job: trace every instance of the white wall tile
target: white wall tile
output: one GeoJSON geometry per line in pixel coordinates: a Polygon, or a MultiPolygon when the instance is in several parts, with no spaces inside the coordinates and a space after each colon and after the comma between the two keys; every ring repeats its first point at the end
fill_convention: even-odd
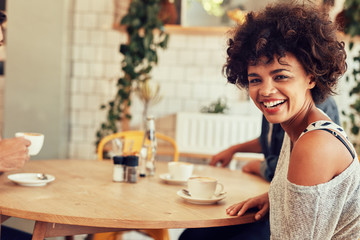
{"type": "Polygon", "coordinates": [[[89,32],[89,43],[94,45],[97,46],[103,46],[105,42],[105,31],[101,30],[93,30],[89,32]]]}
{"type": "Polygon", "coordinates": [[[75,3],[75,11],[78,12],[88,12],[89,10],[89,5],[88,0],[76,0],[75,3]]]}
{"type": "Polygon", "coordinates": [[[120,40],[122,40],[120,36],[122,34],[119,32],[114,30],[110,30],[105,32],[105,44],[108,46],[116,46],[118,50],[121,42],[120,40]]]}
{"type": "Polygon", "coordinates": [[[169,81],[174,81],[179,82],[183,81],[185,73],[185,67],[183,66],[174,66],[170,68],[170,75],[168,77],[169,81]]]}
{"type": "Polygon", "coordinates": [[[96,47],[88,45],[82,45],[84,46],[80,46],[77,48],[81,49],[81,59],[84,61],[91,61],[91,60],[96,58],[96,47]]]}
{"type": "Polygon", "coordinates": [[[82,142],[84,139],[84,129],[81,127],[73,127],[71,130],[71,135],[72,141],[77,142],[82,142]]]}
{"type": "Polygon", "coordinates": [[[221,45],[225,42],[224,41],[221,37],[215,36],[207,36],[203,41],[203,48],[210,50],[220,49],[219,48],[219,46],[223,46],[221,45]]]}
{"type": "Polygon", "coordinates": [[[104,64],[102,63],[90,63],[89,66],[89,74],[94,77],[97,78],[99,78],[104,76],[104,64]]]}
{"type": "Polygon", "coordinates": [[[211,52],[206,50],[200,50],[196,51],[191,51],[195,53],[195,57],[194,60],[198,65],[205,66],[211,65],[212,60],[211,57],[211,52]]]}
{"type": "Polygon", "coordinates": [[[104,77],[107,78],[118,78],[120,75],[120,64],[118,63],[105,63],[104,66],[104,77]]]}
{"type": "Polygon", "coordinates": [[[170,66],[177,64],[179,52],[174,49],[170,49],[170,48],[166,51],[159,51],[159,55],[158,56],[159,60],[158,63],[159,65],[170,66]]]}
{"type": "Polygon", "coordinates": [[[82,50],[80,46],[73,45],[71,49],[72,49],[72,54],[71,59],[75,61],[77,61],[81,60],[81,50],[82,50]]]}
{"type": "Polygon", "coordinates": [[[201,107],[199,101],[192,99],[188,99],[190,100],[184,101],[184,110],[185,108],[187,112],[199,112],[201,107]]]}
{"type": "Polygon", "coordinates": [[[182,84],[178,84],[176,87],[176,92],[175,96],[181,99],[184,99],[184,102],[191,97],[191,93],[192,87],[190,83],[184,83],[182,84]]]}
{"type": "Polygon", "coordinates": [[[188,35],[188,45],[185,47],[188,49],[197,50],[195,51],[200,50],[204,48],[204,39],[206,39],[206,37],[202,35],[188,35]]]}
{"type": "Polygon", "coordinates": [[[71,109],[76,110],[80,110],[86,108],[86,106],[85,97],[82,95],[74,95],[73,97],[72,95],[71,102],[71,109]]]}
{"type": "Polygon", "coordinates": [[[192,86],[192,93],[193,99],[203,100],[204,99],[208,99],[209,97],[209,86],[201,83],[194,83],[192,86]]]}
{"type": "Polygon", "coordinates": [[[105,6],[104,2],[107,2],[111,0],[101,0],[103,1],[95,0],[88,0],[89,7],[89,11],[96,13],[106,12],[104,11],[106,10],[105,8],[106,4],[105,6]]]}
{"type": "Polygon", "coordinates": [[[83,27],[83,21],[82,17],[83,19],[83,14],[81,13],[74,13],[73,18],[73,27],[75,28],[79,28],[83,27]]]}
{"type": "Polygon", "coordinates": [[[76,29],[76,31],[74,33],[74,44],[87,44],[89,40],[89,38],[90,36],[88,31],[80,29],[76,29]]]}
{"type": "Polygon", "coordinates": [[[95,29],[97,27],[98,23],[98,15],[92,12],[90,13],[83,14],[83,18],[82,21],[83,21],[81,25],[84,29],[95,29]]]}
{"type": "Polygon", "coordinates": [[[177,63],[184,66],[191,66],[197,63],[197,59],[196,56],[197,56],[195,52],[191,50],[185,50],[179,51],[178,55],[178,59],[177,63]]]}
{"type": "Polygon", "coordinates": [[[167,107],[166,105],[166,110],[169,114],[174,113],[181,111],[183,111],[183,101],[180,99],[170,98],[172,99],[168,99],[166,103],[167,107]]]}
{"type": "Polygon", "coordinates": [[[183,49],[185,49],[188,45],[187,40],[187,36],[185,35],[173,34],[169,36],[168,48],[183,49]]]}

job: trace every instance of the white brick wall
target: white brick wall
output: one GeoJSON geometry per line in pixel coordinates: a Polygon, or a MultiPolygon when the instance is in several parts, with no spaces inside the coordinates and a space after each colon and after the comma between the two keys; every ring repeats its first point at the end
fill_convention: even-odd
{"type": "MultiPolygon", "coordinates": [[[[70,153],[70,158],[95,158],[95,134],[106,115],[105,111],[100,111],[100,105],[113,98],[117,79],[121,76],[120,62],[122,57],[119,52],[119,45],[126,40],[125,34],[112,30],[113,18],[113,0],[97,1],[75,0],[72,50],[71,121],[70,126],[71,130],[70,153]]],[[[242,93],[233,86],[226,84],[225,78],[220,74],[224,60],[226,39],[222,34],[216,35],[193,35],[177,33],[172,33],[170,37],[168,49],[159,51],[159,64],[152,70],[153,80],[159,82],[161,86],[162,101],[150,108],[149,113],[157,117],[161,117],[181,111],[199,112],[201,106],[208,105],[219,97],[227,96],[232,113],[244,112],[244,107],[235,107],[238,103],[246,98],[246,94],[242,93]]],[[[139,128],[143,109],[142,104],[134,95],[131,110],[133,117],[131,124],[131,128],[139,128]]]]}

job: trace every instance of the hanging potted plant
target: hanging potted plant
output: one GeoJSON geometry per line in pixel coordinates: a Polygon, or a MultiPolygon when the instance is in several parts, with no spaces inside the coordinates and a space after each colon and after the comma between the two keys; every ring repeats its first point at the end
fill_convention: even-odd
{"type": "Polygon", "coordinates": [[[102,105],[100,109],[107,110],[107,117],[105,122],[101,123],[100,129],[96,132],[97,141],[96,146],[104,136],[123,130],[126,130],[121,122],[122,121],[131,119],[131,115],[129,109],[131,105],[131,94],[137,82],[143,82],[151,78],[150,73],[153,67],[158,61],[157,50],[160,48],[166,49],[169,35],[164,32],[164,22],[158,17],[161,6],[161,0],[132,0],[129,7],[128,12],[122,19],[120,24],[126,27],[126,31],[128,35],[128,42],[120,45],[120,52],[123,56],[121,67],[123,72],[123,76],[119,78],[116,85],[117,89],[116,94],[113,99],[106,104],[102,105]]]}

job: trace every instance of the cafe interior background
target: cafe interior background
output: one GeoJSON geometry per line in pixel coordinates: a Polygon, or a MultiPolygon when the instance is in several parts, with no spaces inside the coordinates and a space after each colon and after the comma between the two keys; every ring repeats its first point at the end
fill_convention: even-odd
{"type": "MultiPolygon", "coordinates": [[[[126,13],[129,2],[125,0],[60,0],[15,0],[7,1],[1,0],[1,7],[7,12],[6,37],[5,45],[1,49],[1,62],[5,65],[3,74],[0,79],[1,98],[0,105],[0,121],[3,137],[12,137],[16,131],[41,132],[45,134],[45,142],[40,154],[32,159],[47,159],[70,158],[96,160],[96,132],[106,117],[106,111],[100,109],[101,105],[112,99],[116,93],[116,82],[122,74],[120,64],[122,57],[119,51],[120,44],[127,42],[127,34],[114,26],[126,13]]],[[[151,73],[152,81],[160,86],[161,101],[149,108],[148,113],[156,118],[156,130],[176,138],[176,116],[182,113],[191,113],[198,114],[202,108],[220,99],[226,101],[228,108],[226,115],[235,117],[250,116],[260,119],[260,113],[249,99],[245,91],[241,91],[231,84],[226,84],[226,80],[221,72],[225,59],[227,32],[236,22],[226,17],[215,17],[206,13],[199,0],[181,0],[178,25],[166,25],[165,30],[170,36],[167,49],[158,51],[159,61],[151,73]]],[[[359,52],[359,41],[355,40],[355,47],[348,54],[348,71],[338,87],[338,93],[335,97],[340,112],[349,111],[353,98],[349,97],[349,92],[353,86],[352,71],[354,67],[353,56],[359,52]],[[345,81],[346,75],[350,78],[349,82],[345,81]]],[[[143,104],[135,93],[131,96],[132,104],[130,109],[132,117],[130,124],[130,129],[142,129],[142,118],[143,104]]],[[[245,11],[256,10],[266,5],[266,1],[239,0],[224,0],[224,7],[228,10],[241,6],[245,11]]],[[[344,0],[336,0],[330,12],[333,18],[342,10],[344,0]]],[[[348,46],[349,36],[340,35],[348,46]]],[[[348,122],[348,117],[341,115],[341,122],[348,122]]]]}

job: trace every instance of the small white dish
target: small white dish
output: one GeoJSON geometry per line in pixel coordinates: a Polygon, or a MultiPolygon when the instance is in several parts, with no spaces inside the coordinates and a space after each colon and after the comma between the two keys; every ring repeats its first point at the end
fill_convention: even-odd
{"type": "Polygon", "coordinates": [[[16,173],[18,174],[14,174],[8,175],[8,179],[20,185],[25,186],[32,186],[30,187],[37,186],[45,186],[46,184],[55,180],[55,177],[49,174],[46,174],[47,179],[43,179],[43,180],[38,178],[38,173],[16,173]]]}
{"type": "Polygon", "coordinates": [[[168,173],[163,173],[165,174],[160,174],[160,179],[169,184],[173,184],[182,185],[187,183],[187,180],[173,179],[172,178],[170,174],[168,173]]]}
{"type": "Polygon", "coordinates": [[[220,201],[226,197],[226,193],[222,194],[219,196],[214,195],[212,198],[208,199],[202,199],[194,198],[185,194],[184,194],[182,190],[179,190],[177,193],[177,195],[184,199],[186,201],[190,203],[197,204],[214,204],[220,201]]]}

